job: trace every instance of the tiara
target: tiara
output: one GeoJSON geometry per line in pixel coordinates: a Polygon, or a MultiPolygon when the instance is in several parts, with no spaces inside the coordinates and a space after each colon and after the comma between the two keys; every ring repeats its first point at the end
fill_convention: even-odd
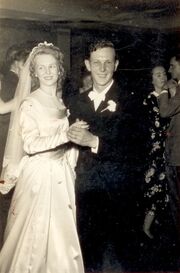
{"type": "Polygon", "coordinates": [[[54,46],[53,43],[49,43],[46,41],[42,42],[44,43],[39,43],[37,46],[38,48],[44,46],[54,46]]]}
{"type": "Polygon", "coordinates": [[[33,48],[31,52],[31,56],[36,50],[40,49],[45,46],[49,47],[53,47],[54,46],[53,43],[48,43],[47,41],[43,41],[45,42],[38,43],[38,45],[33,48]]]}

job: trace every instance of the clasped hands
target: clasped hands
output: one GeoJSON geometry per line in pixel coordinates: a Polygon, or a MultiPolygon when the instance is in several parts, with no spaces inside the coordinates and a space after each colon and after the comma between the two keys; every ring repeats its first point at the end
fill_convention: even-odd
{"type": "Polygon", "coordinates": [[[174,79],[171,79],[165,83],[162,88],[162,91],[164,89],[168,89],[171,96],[172,98],[176,93],[176,89],[178,84],[177,83],[174,79]]]}
{"type": "Polygon", "coordinates": [[[77,144],[81,146],[87,146],[92,148],[96,148],[97,142],[97,137],[90,132],[89,129],[89,125],[84,121],[76,120],[76,122],[72,124],[69,128],[68,133],[67,131],[67,136],[70,141],[77,144]]]}

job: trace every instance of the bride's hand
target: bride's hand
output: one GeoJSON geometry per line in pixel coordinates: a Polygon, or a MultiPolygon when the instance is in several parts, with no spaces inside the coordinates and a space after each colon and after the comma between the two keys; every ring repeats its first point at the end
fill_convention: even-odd
{"type": "Polygon", "coordinates": [[[86,129],[89,129],[89,125],[87,124],[88,123],[82,120],[78,120],[77,118],[76,122],[73,123],[70,127],[70,128],[74,127],[86,129]]]}
{"type": "Polygon", "coordinates": [[[72,140],[71,135],[73,131],[74,133],[74,129],[75,131],[78,130],[78,131],[81,130],[81,131],[85,129],[88,130],[89,128],[89,124],[88,126],[87,122],[77,119],[76,122],[73,123],[69,128],[67,132],[67,136],[69,140],[72,140]]]}

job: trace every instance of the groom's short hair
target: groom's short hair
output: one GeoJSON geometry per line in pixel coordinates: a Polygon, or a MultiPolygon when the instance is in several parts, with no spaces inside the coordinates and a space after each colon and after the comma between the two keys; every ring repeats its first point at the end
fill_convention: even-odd
{"type": "Polygon", "coordinates": [[[109,40],[103,39],[99,40],[97,39],[95,40],[89,45],[87,54],[86,55],[86,59],[89,59],[92,52],[96,51],[96,50],[109,47],[114,49],[115,53],[115,59],[117,59],[117,57],[115,47],[113,43],[109,40]]]}

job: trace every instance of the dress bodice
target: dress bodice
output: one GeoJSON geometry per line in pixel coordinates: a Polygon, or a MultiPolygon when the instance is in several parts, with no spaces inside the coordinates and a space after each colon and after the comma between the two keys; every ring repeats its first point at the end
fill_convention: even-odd
{"type": "Polygon", "coordinates": [[[59,146],[68,142],[66,134],[69,126],[67,115],[67,111],[62,101],[57,99],[57,97],[50,96],[39,91],[39,89],[31,94],[23,103],[21,107],[20,118],[20,123],[24,145],[24,149],[27,154],[31,154],[42,153],[48,151],[52,151],[59,146]]]}

